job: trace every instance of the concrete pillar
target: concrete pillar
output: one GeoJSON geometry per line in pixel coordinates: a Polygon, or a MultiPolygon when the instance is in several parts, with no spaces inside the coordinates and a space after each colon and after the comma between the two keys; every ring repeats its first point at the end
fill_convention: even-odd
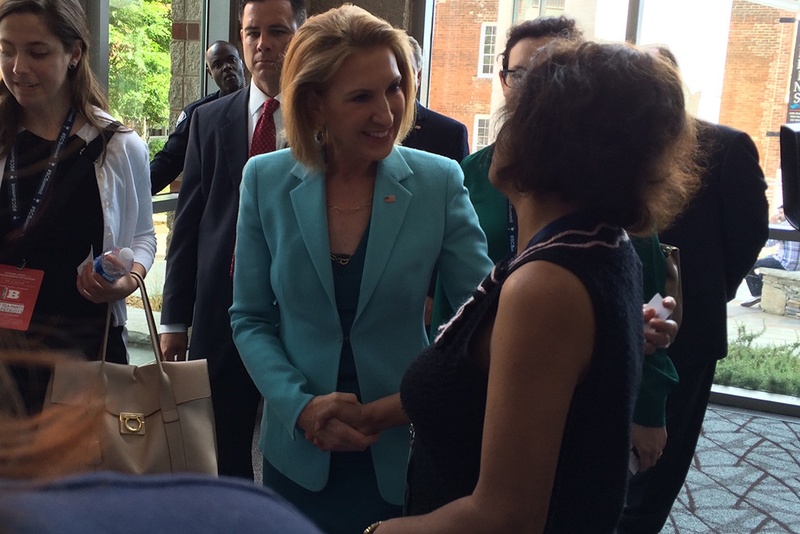
{"type": "Polygon", "coordinates": [[[170,107],[170,127],[174,128],[175,123],[185,105],[199,99],[201,95],[201,75],[204,59],[201,38],[202,0],[172,0],[172,41],[170,46],[171,62],[171,77],[169,97],[170,107]]]}

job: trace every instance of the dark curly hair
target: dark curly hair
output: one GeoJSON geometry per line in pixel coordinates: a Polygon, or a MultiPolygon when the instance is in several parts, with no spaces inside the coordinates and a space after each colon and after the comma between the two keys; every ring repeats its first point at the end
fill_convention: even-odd
{"type": "Polygon", "coordinates": [[[608,223],[624,227],[633,233],[648,233],[665,227],[685,205],[698,183],[695,122],[685,112],[681,80],[675,69],[665,61],[627,44],[579,43],[555,40],[535,53],[522,84],[507,104],[506,121],[498,135],[494,174],[499,182],[510,181],[520,193],[553,194],[608,223]]]}
{"type": "Polygon", "coordinates": [[[511,27],[508,31],[507,39],[504,51],[500,55],[502,62],[502,68],[507,69],[509,65],[509,55],[512,48],[522,39],[548,37],[578,41],[582,40],[583,36],[583,32],[577,28],[575,20],[562,15],[557,17],[553,16],[547,17],[540,17],[536,19],[525,21],[511,27]]]}

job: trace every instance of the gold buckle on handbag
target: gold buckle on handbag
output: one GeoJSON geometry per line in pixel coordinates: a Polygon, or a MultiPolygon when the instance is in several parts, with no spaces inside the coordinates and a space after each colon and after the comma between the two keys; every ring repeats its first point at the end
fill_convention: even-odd
{"type": "Polygon", "coordinates": [[[140,413],[126,413],[124,412],[119,414],[120,430],[120,434],[130,434],[145,435],[145,424],[144,415],[140,413]]]}

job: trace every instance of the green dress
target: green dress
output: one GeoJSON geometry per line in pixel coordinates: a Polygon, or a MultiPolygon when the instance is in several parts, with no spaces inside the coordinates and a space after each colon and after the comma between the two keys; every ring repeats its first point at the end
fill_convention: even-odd
{"type": "MultiPolygon", "coordinates": [[[[645,356],[639,393],[635,407],[633,421],[640,425],[650,427],[660,427],[666,424],[665,418],[666,400],[669,393],[678,384],[678,374],[665,349],[660,348],[650,355],[645,356]]],[[[664,294],[664,285],[666,273],[666,262],[657,235],[646,237],[631,237],[631,241],[642,263],[643,277],[643,296],[646,304],[656,293],[664,294]]]]}

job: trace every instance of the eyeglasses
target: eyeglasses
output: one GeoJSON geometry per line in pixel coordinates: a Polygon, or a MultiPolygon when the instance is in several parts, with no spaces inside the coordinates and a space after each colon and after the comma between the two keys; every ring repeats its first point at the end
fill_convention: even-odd
{"type": "Polygon", "coordinates": [[[519,86],[526,73],[526,69],[502,69],[500,72],[501,78],[505,85],[509,88],[515,88],[519,86]]]}

